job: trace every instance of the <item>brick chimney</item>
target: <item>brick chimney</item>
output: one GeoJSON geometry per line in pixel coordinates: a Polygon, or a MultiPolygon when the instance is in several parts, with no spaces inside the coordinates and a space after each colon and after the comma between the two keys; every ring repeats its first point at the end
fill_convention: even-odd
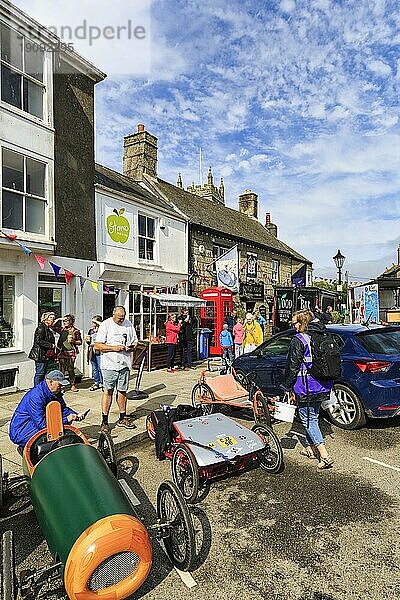
{"type": "Polygon", "coordinates": [[[246,190],[245,193],[239,196],[239,212],[243,213],[250,217],[257,219],[258,217],[258,195],[250,190],[246,190]]]}
{"type": "Polygon", "coordinates": [[[270,234],[277,238],[278,237],[277,235],[278,231],[277,230],[277,226],[271,222],[271,216],[269,212],[267,212],[266,215],[265,227],[270,234]]]}
{"type": "Polygon", "coordinates": [[[145,173],[152,177],[157,178],[157,163],[158,139],[146,131],[143,124],[138,124],[136,133],[124,137],[123,174],[135,180],[139,181],[143,179],[143,174],[145,173]]]}

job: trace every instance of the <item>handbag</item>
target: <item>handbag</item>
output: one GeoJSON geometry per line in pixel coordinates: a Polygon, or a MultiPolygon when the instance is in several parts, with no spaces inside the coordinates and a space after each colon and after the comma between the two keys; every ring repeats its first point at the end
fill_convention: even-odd
{"type": "Polygon", "coordinates": [[[57,359],[60,352],[61,351],[57,348],[51,348],[46,351],[46,358],[49,359],[57,359]]]}

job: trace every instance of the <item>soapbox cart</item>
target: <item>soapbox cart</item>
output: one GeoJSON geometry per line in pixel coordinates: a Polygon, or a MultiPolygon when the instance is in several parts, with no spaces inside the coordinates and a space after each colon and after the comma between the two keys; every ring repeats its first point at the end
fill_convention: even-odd
{"type": "MultiPolygon", "coordinates": [[[[172,477],[187,502],[194,503],[200,497],[204,496],[211,481],[224,476],[256,466],[260,467],[270,473],[280,472],[283,466],[283,453],[279,439],[268,424],[256,423],[251,430],[233,419],[220,413],[205,415],[174,421],[174,411],[172,407],[170,413],[163,417],[163,411],[154,411],[147,419],[147,430],[149,437],[157,443],[158,425],[162,418],[167,418],[167,426],[169,439],[165,446],[164,456],[159,456],[160,459],[167,458],[171,460],[172,477]]],[[[165,426],[160,430],[165,432],[165,426]]]]}
{"type": "MultiPolygon", "coordinates": [[[[147,529],[137,516],[133,507],[112,472],[116,472],[115,450],[110,435],[101,436],[98,450],[91,444],[78,428],[63,424],[59,402],[51,402],[47,407],[46,416],[47,428],[32,436],[23,450],[23,467],[33,507],[54,561],[50,567],[39,570],[22,571],[17,582],[12,531],[5,532],[2,539],[2,600],[14,600],[18,598],[37,598],[40,586],[58,576],[62,577],[66,593],[71,600],[120,600],[128,597],[143,584],[149,573],[152,562],[152,546],[149,535],[150,530],[163,542],[167,555],[180,570],[190,570],[195,554],[195,542],[193,525],[189,511],[180,491],[171,481],[160,484],[157,495],[158,521],[147,529]]],[[[6,475],[1,474],[3,489],[9,483],[6,475]]]]}

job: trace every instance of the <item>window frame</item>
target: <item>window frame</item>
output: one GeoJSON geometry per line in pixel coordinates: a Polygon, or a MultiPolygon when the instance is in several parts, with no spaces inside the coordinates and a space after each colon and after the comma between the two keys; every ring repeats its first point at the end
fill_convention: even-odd
{"type": "Polygon", "coordinates": [[[156,235],[157,217],[151,216],[144,213],[138,212],[138,222],[137,226],[138,238],[138,260],[153,263],[157,262],[156,261],[156,248],[157,250],[156,242],[156,235]],[[140,218],[144,218],[146,225],[146,235],[142,235],[140,232],[140,218]],[[153,222],[153,237],[148,236],[148,222],[149,220],[153,222]],[[145,255],[144,257],[139,254],[141,253],[140,246],[140,239],[144,240],[144,245],[145,249],[144,253],[145,255]],[[151,241],[152,245],[152,258],[148,258],[148,245],[151,241]]]}
{"type": "Polygon", "coordinates": [[[46,107],[48,87],[46,83],[46,51],[41,49],[42,42],[32,40],[1,19],[0,27],[0,101],[13,110],[21,111],[25,115],[29,115],[29,117],[38,121],[44,124],[46,117],[46,107]],[[2,57],[1,50],[1,30],[4,26],[16,34],[22,40],[21,59],[21,67],[15,65],[2,57]],[[3,66],[10,71],[14,75],[18,76],[20,81],[19,100],[19,105],[17,106],[3,99],[3,66]],[[42,80],[35,77],[26,71],[26,65],[27,61],[26,56],[26,43],[37,46],[37,51],[42,53],[43,57],[42,64],[42,80]],[[25,107],[25,81],[29,89],[29,82],[42,90],[42,94],[41,117],[30,111],[25,107]]]}
{"type": "Polygon", "coordinates": [[[49,227],[48,214],[49,199],[48,198],[48,163],[28,155],[14,150],[3,145],[0,149],[0,174],[1,178],[0,195],[1,200],[0,205],[0,223],[2,228],[13,231],[19,231],[30,236],[40,236],[41,239],[47,236],[49,227]],[[23,158],[23,191],[4,186],[3,182],[4,155],[5,151],[23,158]],[[14,229],[3,224],[4,192],[12,193],[21,197],[23,202],[22,213],[22,229],[14,229]],[[42,202],[44,206],[44,229],[43,233],[26,230],[27,200],[30,199],[42,202]],[[44,197],[40,196],[27,191],[28,183],[28,177],[27,162],[28,160],[37,162],[44,167],[43,182],[43,189],[44,197]]]}
{"type": "Polygon", "coordinates": [[[277,259],[271,259],[271,283],[279,283],[280,277],[280,261],[277,259]],[[275,274],[277,275],[275,277],[274,273],[275,274]],[[276,268],[273,267],[277,266],[276,267],[276,268]]]}

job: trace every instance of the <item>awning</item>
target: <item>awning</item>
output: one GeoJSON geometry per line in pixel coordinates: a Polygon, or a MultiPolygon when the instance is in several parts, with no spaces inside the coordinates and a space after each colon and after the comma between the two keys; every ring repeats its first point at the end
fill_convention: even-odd
{"type": "Polygon", "coordinates": [[[195,297],[187,295],[179,294],[157,293],[151,292],[141,292],[142,295],[158,300],[162,306],[178,306],[197,307],[206,306],[206,301],[202,299],[195,297]]]}

